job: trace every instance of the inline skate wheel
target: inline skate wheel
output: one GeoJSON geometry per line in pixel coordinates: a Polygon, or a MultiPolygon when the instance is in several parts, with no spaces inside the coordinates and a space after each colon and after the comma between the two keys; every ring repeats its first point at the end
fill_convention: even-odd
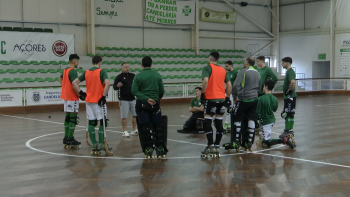
{"type": "Polygon", "coordinates": [[[77,145],[75,145],[74,148],[77,149],[80,147],[77,145]]]}
{"type": "Polygon", "coordinates": [[[236,152],[239,153],[240,151],[239,147],[237,150],[236,148],[236,152]]]}

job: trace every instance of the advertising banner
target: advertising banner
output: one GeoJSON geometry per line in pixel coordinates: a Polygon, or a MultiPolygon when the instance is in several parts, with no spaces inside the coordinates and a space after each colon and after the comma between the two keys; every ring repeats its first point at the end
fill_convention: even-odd
{"type": "Polygon", "coordinates": [[[350,45],[350,37],[342,37],[341,40],[341,45],[344,46],[350,45]]]}
{"type": "Polygon", "coordinates": [[[12,60],[21,61],[68,61],[70,54],[74,53],[74,35],[66,34],[43,33],[21,32],[12,32],[0,31],[0,59],[4,61],[14,61],[12,60]]]}
{"type": "Polygon", "coordinates": [[[195,25],[195,1],[193,0],[184,1],[174,0],[146,0],[146,8],[145,12],[146,14],[144,20],[157,23],[169,25],[195,25]]]}
{"type": "Polygon", "coordinates": [[[201,10],[201,20],[204,21],[220,23],[236,23],[237,14],[235,11],[231,12],[221,12],[215,11],[202,7],[201,10]]]}
{"type": "Polygon", "coordinates": [[[0,107],[4,107],[19,106],[23,106],[22,99],[22,90],[1,90],[0,93],[0,107]]]}
{"type": "MultiPolygon", "coordinates": [[[[58,104],[62,104],[65,102],[60,98],[61,96],[61,89],[27,89],[26,92],[26,98],[27,104],[28,106],[39,105],[49,105],[58,104]]],[[[112,100],[112,92],[112,88],[110,88],[108,95],[110,95],[106,98],[107,102],[111,102],[112,100]]],[[[86,87],[82,87],[81,90],[86,91],[86,87]]],[[[79,103],[86,103],[84,102],[79,99],[79,103]]]]}

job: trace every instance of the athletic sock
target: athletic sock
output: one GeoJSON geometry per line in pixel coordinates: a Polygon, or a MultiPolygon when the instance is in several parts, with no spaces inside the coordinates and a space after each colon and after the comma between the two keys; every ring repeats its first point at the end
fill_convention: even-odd
{"type": "Polygon", "coordinates": [[[104,132],[103,127],[104,126],[100,125],[98,133],[99,135],[99,143],[104,143],[104,132]]]}
{"type": "Polygon", "coordinates": [[[76,123],[75,123],[77,120],[76,121],[77,115],[76,113],[71,113],[70,116],[69,131],[68,137],[72,137],[74,136],[75,126],[76,128],[76,123]]]}
{"type": "Polygon", "coordinates": [[[69,122],[65,121],[70,118],[70,113],[67,112],[65,116],[64,126],[65,136],[66,137],[68,137],[69,133],[69,122]]]}
{"type": "Polygon", "coordinates": [[[212,124],[212,119],[205,119],[204,124],[204,131],[206,134],[207,139],[208,143],[208,145],[212,145],[214,143],[213,140],[213,132],[211,124],[212,124]]]}
{"type": "Polygon", "coordinates": [[[289,123],[290,121],[289,126],[290,124],[290,130],[293,130],[294,126],[294,117],[292,117],[291,119],[290,117],[289,123]]]}
{"type": "Polygon", "coordinates": [[[91,125],[89,125],[88,128],[89,136],[92,143],[92,144],[96,144],[97,143],[96,140],[95,131],[95,127],[91,125]]]}
{"type": "Polygon", "coordinates": [[[223,122],[222,118],[216,118],[214,121],[216,129],[216,139],[214,144],[216,145],[220,145],[221,140],[223,135],[223,127],[222,122],[223,122]]]}

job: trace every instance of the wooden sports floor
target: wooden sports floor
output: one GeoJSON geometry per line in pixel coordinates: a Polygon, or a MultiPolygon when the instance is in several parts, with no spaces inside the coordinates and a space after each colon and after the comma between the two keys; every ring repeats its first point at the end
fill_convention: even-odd
{"type": "MultiPolygon", "coordinates": [[[[228,153],[222,148],[220,159],[200,159],[200,152],[205,148],[206,138],[204,134],[181,134],[176,132],[186,120],[185,116],[189,116],[187,103],[162,105],[163,113],[169,116],[168,146],[169,150],[167,159],[155,160],[145,159],[141,151],[138,137],[123,138],[121,133],[119,109],[108,109],[108,115],[111,123],[107,133],[109,144],[113,147],[114,157],[98,157],[90,155],[90,150],[85,142],[85,110],[80,111],[81,121],[74,137],[83,143],[80,150],[65,150],[62,145],[64,112],[60,111],[41,113],[6,115],[0,115],[1,146],[0,157],[0,197],[25,196],[31,197],[94,196],[119,196],[123,197],[158,196],[176,197],[181,196],[208,196],[212,197],[251,196],[257,197],[296,196],[310,197],[315,196],[350,196],[350,103],[349,96],[344,95],[298,96],[295,124],[295,138],[297,145],[296,150],[290,150],[288,146],[278,145],[268,150],[253,146],[253,153],[228,153]]],[[[276,115],[277,121],[273,129],[273,138],[283,131],[284,122],[280,117],[283,101],[279,98],[279,109],[276,115]]],[[[229,135],[224,135],[222,143],[229,142],[229,135]]]]}

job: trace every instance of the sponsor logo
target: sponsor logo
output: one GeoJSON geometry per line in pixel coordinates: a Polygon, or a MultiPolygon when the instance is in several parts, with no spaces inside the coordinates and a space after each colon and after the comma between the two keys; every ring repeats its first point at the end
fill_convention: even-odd
{"type": "Polygon", "coordinates": [[[71,108],[72,108],[72,104],[71,106],[70,104],[66,107],[71,108]]]}
{"type": "Polygon", "coordinates": [[[182,12],[185,16],[189,16],[189,15],[191,12],[191,8],[189,6],[185,6],[182,10],[182,12]]]}
{"type": "Polygon", "coordinates": [[[26,56],[31,56],[36,52],[45,52],[46,50],[44,44],[34,44],[32,40],[25,40],[24,43],[20,44],[15,44],[13,51],[17,51],[17,50],[23,54],[28,55],[26,56]]]}
{"type": "Polygon", "coordinates": [[[33,92],[32,100],[35,102],[40,102],[41,98],[40,96],[40,92],[33,92]]]}
{"type": "Polygon", "coordinates": [[[2,54],[6,54],[6,48],[5,50],[6,41],[1,41],[0,44],[0,53],[2,54]]]}
{"type": "Polygon", "coordinates": [[[64,56],[67,52],[67,45],[64,41],[60,40],[59,40],[55,42],[54,43],[52,47],[52,50],[55,55],[59,57],[60,57],[64,56]]]}
{"type": "Polygon", "coordinates": [[[225,14],[227,20],[228,18],[229,20],[229,14],[225,14]]]}
{"type": "Polygon", "coordinates": [[[208,13],[207,11],[205,14],[205,17],[209,17],[210,15],[209,11],[208,13]]]}
{"type": "Polygon", "coordinates": [[[350,45],[350,40],[343,40],[343,45],[350,45]]]}

